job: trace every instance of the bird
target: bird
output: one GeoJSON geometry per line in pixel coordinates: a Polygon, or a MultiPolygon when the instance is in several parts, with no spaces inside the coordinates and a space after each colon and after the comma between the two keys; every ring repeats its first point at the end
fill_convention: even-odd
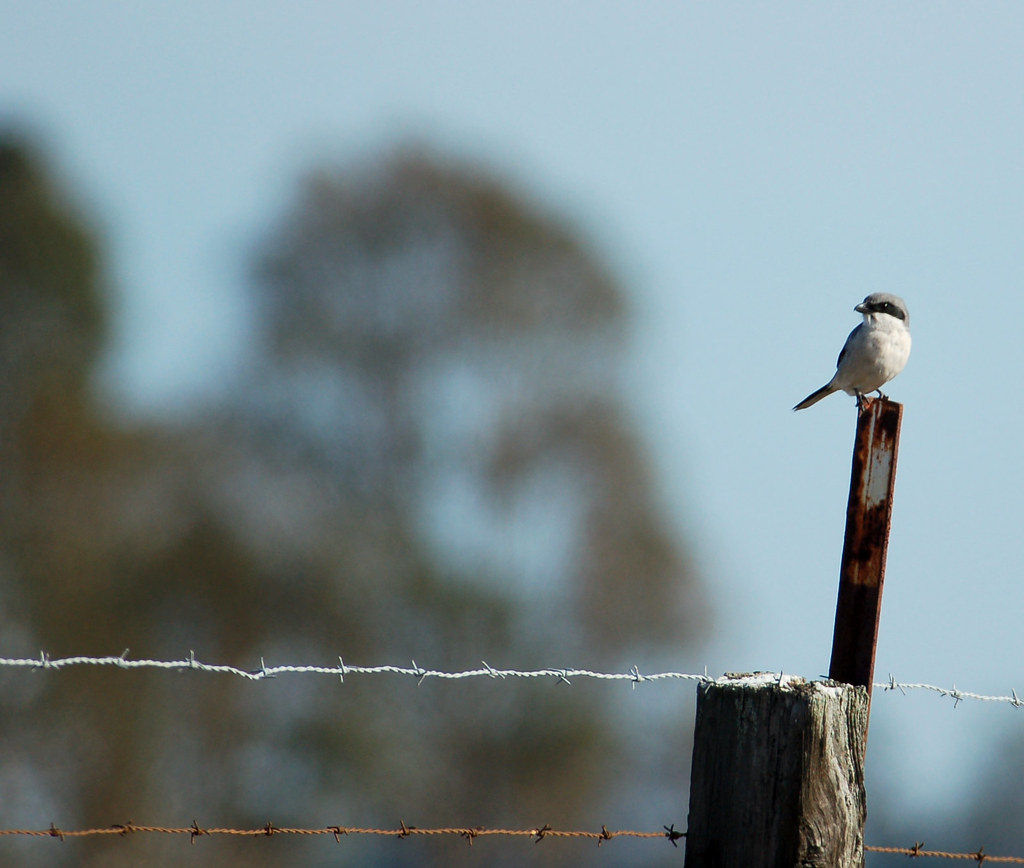
{"type": "Polygon", "coordinates": [[[794,411],[808,408],[830,394],[841,390],[856,397],[858,408],[862,407],[865,395],[875,391],[883,399],[887,398],[879,389],[902,371],[908,360],[911,348],[908,308],[902,298],[889,293],[880,292],[869,295],[853,309],[862,314],[864,320],[852,330],[838,358],[836,373],[829,382],[809,395],[794,407],[794,411]]]}

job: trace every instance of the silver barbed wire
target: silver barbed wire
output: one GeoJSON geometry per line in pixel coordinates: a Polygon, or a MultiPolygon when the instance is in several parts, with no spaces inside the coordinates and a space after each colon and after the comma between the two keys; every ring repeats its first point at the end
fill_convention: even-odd
{"type": "MultiPolygon", "coordinates": [[[[685,681],[708,684],[717,680],[705,670],[704,674],[669,671],[643,674],[636,665],[625,672],[601,672],[580,668],[561,667],[526,670],[495,668],[483,660],[481,668],[451,671],[424,668],[412,660],[410,666],[386,665],[366,666],[346,663],[339,655],[337,666],[307,665],[283,665],[267,666],[261,656],[258,669],[245,669],[230,665],[202,662],[190,651],[187,658],[176,660],[131,659],[127,648],[120,656],[73,656],[52,659],[45,651],[35,658],[0,658],[0,668],[24,668],[56,671],[81,666],[113,667],[124,670],[143,669],[219,673],[259,681],[290,674],[310,674],[334,677],[343,683],[346,676],[357,675],[369,676],[391,674],[415,678],[420,685],[427,679],[454,680],[480,678],[503,679],[550,679],[570,685],[576,678],[609,681],[628,681],[634,688],[637,684],[662,681],[685,681]]],[[[955,708],[962,701],[1005,703],[1017,708],[1024,706],[1024,701],[1014,689],[1007,695],[989,695],[958,689],[955,684],[950,688],[924,683],[898,681],[891,673],[887,681],[875,682],[873,686],[886,692],[897,691],[904,695],[911,691],[928,692],[953,699],[955,708]]],[[[778,675],[781,683],[783,676],[781,671],[778,675]]]]}
{"type": "Polygon", "coordinates": [[[337,666],[303,665],[285,665],[267,666],[261,656],[259,668],[249,670],[229,665],[201,662],[191,650],[187,658],[175,660],[131,659],[126,649],[120,656],[89,657],[79,656],[52,658],[44,651],[37,658],[0,658],[0,667],[58,670],[79,666],[107,666],[124,669],[188,670],[232,675],[255,681],[272,678],[285,674],[314,674],[338,677],[343,683],[345,676],[393,674],[415,677],[421,683],[428,678],[447,680],[487,677],[494,679],[519,678],[551,678],[571,685],[571,678],[628,681],[634,683],[672,679],[701,682],[715,680],[706,675],[672,672],[642,674],[635,665],[628,672],[608,673],[576,668],[548,668],[533,670],[499,669],[482,660],[482,668],[459,671],[445,671],[420,667],[413,658],[411,666],[385,665],[365,666],[345,663],[339,656],[337,666]]]}

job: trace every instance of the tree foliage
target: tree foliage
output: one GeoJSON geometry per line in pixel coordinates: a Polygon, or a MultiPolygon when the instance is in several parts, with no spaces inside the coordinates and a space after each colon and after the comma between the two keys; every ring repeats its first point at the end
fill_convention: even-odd
{"type": "Polygon", "coordinates": [[[307,443],[332,471],[379,508],[392,511],[443,568],[518,597],[528,590],[538,598],[530,621],[611,663],[638,646],[683,641],[692,631],[699,608],[685,557],[666,528],[638,439],[630,424],[620,372],[626,328],[626,298],[597,257],[556,220],[537,212],[480,171],[416,152],[402,152],[357,174],[319,172],[308,179],[291,212],[261,250],[258,276],[261,345],[268,366],[258,384],[261,401],[268,392],[281,400],[273,412],[288,418],[294,440],[307,443]],[[538,613],[558,602],[563,617],[538,613]]]}
{"type": "MultiPolygon", "coordinates": [[[[11,140],[0,147],[0,348],[5,366],[0,463],[5,492],[0,520],[0,592],[11,653],[73,653],[179,657],[186,652],[243,666],[266,662],[421,662],[440,667],[476,666],[481,659],[523,667],[571,661],[618,668],[692,639],[699,596],[685,557],[667,528],[628,412],[619,370],[627,312],[622,292],[595,254],[563,227],[480,170],[410,150],[358,168],[312,173],[258,250],[251,282],[256,325],[252,364],[225,397],[171,424],[117,425],[98,407],[88,382],[105,337],[105,300],[97,239],[66,202],[32,149],[11,140]]],[[[229,824],[336,822],[386,825],[415,811],[417,824],[587,822],[605,801],[601,768],[627,765],[629,734],[585,687],[558,691],[529,685],[348,683],[332,688],[294,678],[257,686],[196,677],[64,673],[6,693],[1,725],[13,759],[0,779],[13,822],[66,824],[201,818],[229,824]]],[[[153,856],[157,843],[81,844],[105,864],[153,856]]],[[[441,851],[403,841],[408,858],[427,860],[441,851]]]]}

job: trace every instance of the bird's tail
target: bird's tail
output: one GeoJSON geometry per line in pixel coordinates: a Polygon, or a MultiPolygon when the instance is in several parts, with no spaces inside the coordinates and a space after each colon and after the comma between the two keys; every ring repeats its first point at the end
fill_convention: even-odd
{"type": "Polygon", "coordinates": [[[805,409],[811,406],[832,393],[839,390],[830,382],[809,395],[793,408],[794,411],[805,409]]]}

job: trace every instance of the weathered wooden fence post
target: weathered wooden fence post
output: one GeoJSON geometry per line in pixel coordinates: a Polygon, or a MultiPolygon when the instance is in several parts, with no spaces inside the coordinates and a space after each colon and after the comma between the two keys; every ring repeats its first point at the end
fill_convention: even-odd
{"type": "Polygon", "coordinates": [[[882,399],[864,403],[858,417],[829,680],[821,683],[774,675],[730,676],[699,685],[685,862],[689,868],[708,866],[864,866],[863,835],[866,812],[863,771],[874,664],[902,410],[902,405],[882,399]]]}
{"type": "Polygon", "coordinates": [[[820,866],[824,868],[844,868],[864,865],[863,834],[866,813],[863,768],[869,697],[863,688],[768,674],[750,676],[728,676],[699,685],[686,847],[686,868],[709,866],[820,866]]]}

